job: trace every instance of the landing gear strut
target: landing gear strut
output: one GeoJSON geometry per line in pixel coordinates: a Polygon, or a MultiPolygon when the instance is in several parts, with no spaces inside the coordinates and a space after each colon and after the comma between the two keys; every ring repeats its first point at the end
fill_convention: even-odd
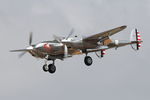
{"type": "Polygon", "coordinates": [[[44,66],[43,64],[43,70],[44,72],[48,72],[52,74],[53,73],[55,73],[56,69],[56,67],[54,63],[54,60],[53,63],[48,65],[46,63],[48,62],[45,62],[44,66]]]}
{"type": "Polygon", "coordinates": [[[85,56],[84,61],[87,66],[88,66],[92,65],[93,61],[91,57],[89,56],[85,56]]]}

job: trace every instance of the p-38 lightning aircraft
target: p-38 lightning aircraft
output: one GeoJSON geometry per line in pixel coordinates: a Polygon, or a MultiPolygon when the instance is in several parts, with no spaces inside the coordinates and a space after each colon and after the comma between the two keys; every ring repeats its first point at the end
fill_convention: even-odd
{"type": "Polygon", "coordinates": [[[128,45],[132,45],[130,46],[135,50],[139,50],[142,42],[140,34],[137,30],[138,29],[134,29],[131,31],[131,35],[130,40],[113,40],[109,37],[121,31],[127,27],[128,26],[121,26],[110,30],[93,35],[86,37],[83,38],[79,40],[69,37],[72,35],[73,31],[65,38],[63,37],[54,36],[55,39],[52,41],[44,41],[36,44],[32,44],[32,34],[30,34],[29,42],[29,46],[25,49],[15,50],[11,50],[11,52],[22,52],[20,56],[24,55],[27,51],[29,53],[34,57],[44,59],[45,59],[45,63],[43,66],[43,71],[51,73],[53,73],[56,71],[55,62],[56,59],[64,60],[66,58],[71,57],[74,55],[86,54],[85,55],[84,61],[87,66],[88,66],[92,65],[93,61],[91,57],[87,55],[89,54],[87,53],[95,52],[96,55],[101,58],[102,57],[105,55],[105,51],[112,48],[116,48],[128,45]],[[48,65],[47,66],[47,61],[50,61],[54,62],[48,65]]]}

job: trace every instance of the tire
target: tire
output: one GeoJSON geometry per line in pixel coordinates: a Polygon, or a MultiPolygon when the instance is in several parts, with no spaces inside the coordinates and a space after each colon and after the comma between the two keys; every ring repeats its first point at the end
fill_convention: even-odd
{"type": "Polygon", "coordinates": [[[53,64],[49,64],[48,66],[49,70],[48,69],[49,73],[53,74],[51,73],[55,73],[56,70],[56,66],[53,64]]]}
{"type": "Polygon", "coordinates": [[[43,64],[43,71],[46,72],[47,72],[49,68],[48,67],[46,63],[44,66],[43,64]]]}
{"type": "Polygon", "coordinates": [[[85,64],[88,66],[92,65],[93,61],[91,57],[90,56],[86,56],[84,60],[85,64]]]}

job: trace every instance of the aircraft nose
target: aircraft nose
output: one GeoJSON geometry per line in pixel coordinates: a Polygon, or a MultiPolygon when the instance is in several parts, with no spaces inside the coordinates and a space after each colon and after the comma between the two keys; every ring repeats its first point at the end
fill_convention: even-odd
{"type": "Polygon", "coordinates": [[[33,46],[30,46],[25,49],[32,50],[33,50],[33,46]]]}

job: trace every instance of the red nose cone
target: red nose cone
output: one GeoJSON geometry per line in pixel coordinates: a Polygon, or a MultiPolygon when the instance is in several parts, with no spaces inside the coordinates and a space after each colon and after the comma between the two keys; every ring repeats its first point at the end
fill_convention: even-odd
{"type": "Polygon", "coordinates": [[[43,46],[45,50],[49,52],[52,51],[52,46],[48,44],[44,44],[44,46],[43,46]]]}

